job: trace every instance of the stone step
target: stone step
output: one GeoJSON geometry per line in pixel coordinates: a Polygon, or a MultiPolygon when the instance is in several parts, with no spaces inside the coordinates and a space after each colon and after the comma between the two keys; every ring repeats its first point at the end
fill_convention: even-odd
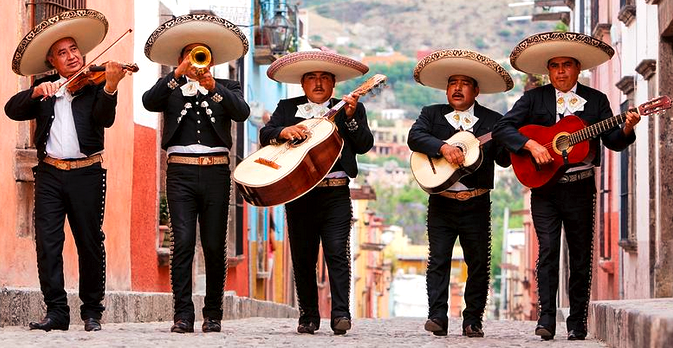
{"type": "MultiPolygon", "coordinates": [[[[103,304],[106,308],[102,318],[102,323],[148,322],[167,321],[173,321],[173,298],[171,293],[136,292],[124,291],[107,291],[103,304]]],[[[0,327],[7,326],[26,326],[29,322],[42,319],[46,312],[41,290],[33,288],[0,288],[0,327]]],[[[254,317],[297,318],[299,314],[297,309],[283,304],[241,297],[226,291],[223,300],[223,320],[254,317]]],[[[68,291],[71,324],[81,324],[79,309],[81,302],[76,291],[68,291]]],[[[193,298],[195,309],[196,321],[202,320],[203,295],[195,294],[193,298]]]]}
{"type": "Polygon", "coordinates": [[[630,348],[640,348],[647,347],[656,348],[673,347],[673,298],[660,298],[658,299],[624,300],[608,301],[594,301],[590,303],[589,314],[589,329],[593,336],[607,343],[609,347],[630,348]]]}

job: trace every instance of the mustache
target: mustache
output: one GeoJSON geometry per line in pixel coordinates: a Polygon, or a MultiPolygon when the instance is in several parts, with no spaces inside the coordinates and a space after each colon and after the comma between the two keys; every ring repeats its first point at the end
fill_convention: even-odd
{"type": "Polygon", "coordinates": [[[324,89],[320,87],[317,87],[313,89],[314,92],[323,91],[324,91],[324,89]]]}
{"type": "Polygon", "coordinates": [[[456,92],[452,94],[452,97],[464,97],[464,95],[460,92],[456,92]]]}

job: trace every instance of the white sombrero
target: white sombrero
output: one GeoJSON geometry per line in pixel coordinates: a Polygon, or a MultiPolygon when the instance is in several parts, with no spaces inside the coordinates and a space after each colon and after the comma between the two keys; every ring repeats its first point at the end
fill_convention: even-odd
{"type": "Polygon", "coordinates": [[[473,51],[460,49],[446,49],[433,52],[418,62],[413,73],[414,79],[419,83],[426,86],[443,90],[447,90],[447,84],[450,76],[457,75],[463,75],[471,77],[477,81],[480,92],[485,94],[492,93],[504,92],[513,88],[513,80],[506,70],[493,60],[479,53],[473,51]]]}
{"type": "Polygon", "coordinates": [[[108,23],[104,15],[97,11],[88,8],[63,12],[40,23],[21,40],[13,56],[12,69],[16,74],[28,76],[47,72],[53,69],[46,64],[46,57],[49,50],[56,41],[69,37],[75,40],[82,55],[87,54],[103,41],[108,31],[108,23]]]}
{"type": "Polygon", "coordinates": [[[546,32],[533,35],[520,42],[514,49],[510,55],[510,60],[512,67],[522,72],[536,74],[548,74],[547,63],[550,59],[557,57],[569,57],[577,59],[580,62],[582,70],[593,68],[611,59],[614,54],[614,49],[604,42],[584,34],[571,32],[546,32]]]}
{"type": "Polygon", "coordinates": [[[236,59],[246,54],[249,47],[248,40],[240,29],[234,24],[217,16],[206,14],[190,14],[174,18],[160,25],[149,37],[144,48],[145,55],[152,61],[169,66],[176,66],[180,55],[185,46],[196,43],[206,44],[211,50],[212,64],[217,65],[236,59]]]}
{"type": "Polygon", "coordinates": [[[296,84],[300,84],[302,76],[307,73],[317,71],[322,71],[334,74],[337,82],[347,80],[364,75],[369,71],[369,68],[364,64],[348,57],[334,53],[323,51],[305,51],[292,53],[282,57],[271,64],[267,71],[267,76],[271,79],[280,82],[296,84]]]}

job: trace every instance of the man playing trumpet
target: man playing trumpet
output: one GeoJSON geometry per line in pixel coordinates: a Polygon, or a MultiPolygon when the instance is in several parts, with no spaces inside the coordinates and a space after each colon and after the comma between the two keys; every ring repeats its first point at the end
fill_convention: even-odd
{"type": "Polygon", "coordinates": [[[230,192],[229,150],[232,146],[231,121],[244,122],[249,114],[249,107],[244,100],[240,82],[213,78],[209,68],[243,56],[248,48],[248,42],[243,33],[233,24],[216,16],[199,14],[178,17],[165,23],[155,30],[146,43],[145,54],[151,60],[164,65],[178,65],[175,69],[162,78],[142,96],[143,104],[148,111],[163,112],[163,126],[162,147],[168,153],[168,165],[166,183],[167,198],[170,214],[171,244],[171,282],[174,298],[174,323],[170,332],[185,333],[194,331],[195,311],[192,299],[192,266],[195,250],[197,220],[205,259],[206,281],[206,292],[204,300],[202,332],[219,332],[221,328],[223,292],[226,278],[226,238],[230,192]]]}

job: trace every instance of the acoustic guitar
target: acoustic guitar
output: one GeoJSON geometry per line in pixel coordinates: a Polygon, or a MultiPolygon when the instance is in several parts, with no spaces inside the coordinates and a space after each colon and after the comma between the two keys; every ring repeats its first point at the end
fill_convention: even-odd
{"type": "MultiPolygon", "coordinates": [[[[284,204],[300,197],[317,185],[329,172],[336,163],[343,147],[343,141],[333,120],[346,103],[342,100],[330,109],[323,117],[307,119],[299,123],[307,127],[307,134],[306,138],[263,147],[243,160],[232,173],[232,177],[244,199],[249,203],[256,206],[266,207],[284,204]]],[[[387,78],[384,74],[376,74],[352,92],[362,96],[382,86],[387,78]]]]}
{"type": "Polygon", "coordinates": [[[431,194],[441,193],[450,187],[465,176],[474,173],[479,167],[483,160],[483,155],[480,146],[491,140],[491,134],[490,132],[477,138],[471,132],[465,131],[461,131],[456,133],[444,142],[459,148],[463,151],[465,159],[462,165],[451,164],[442,156],[434,157],[418,152],[412,152],[410,159],[410,167],[416,181],[423,190],[431,194]]]}
{"type": "MultiPolygon", "coordinates": [[[[539,165],[528,151],[510,154],[513,168],[518,180],[524,185],[531,188],[537,188],[557,181],[565,172],[569,168],[581,165],[589,162],[595,157],[595,146],[591,146],[591,141],[596,141],[599,135],[620,125],[626,121],[626,113],[623,113],[588,126],[585,121],[574,115],[565,116],[561,120],[551,127],[536,125],[529,125],[519,128],[520,133],[546,147],[554,161],[548,164],[539,165]]],[[[671,107],[671,99],[667,96],[661,96],[642,104],[635,109],[641,116],[663,113],[663,111],[671,107]]]]}

